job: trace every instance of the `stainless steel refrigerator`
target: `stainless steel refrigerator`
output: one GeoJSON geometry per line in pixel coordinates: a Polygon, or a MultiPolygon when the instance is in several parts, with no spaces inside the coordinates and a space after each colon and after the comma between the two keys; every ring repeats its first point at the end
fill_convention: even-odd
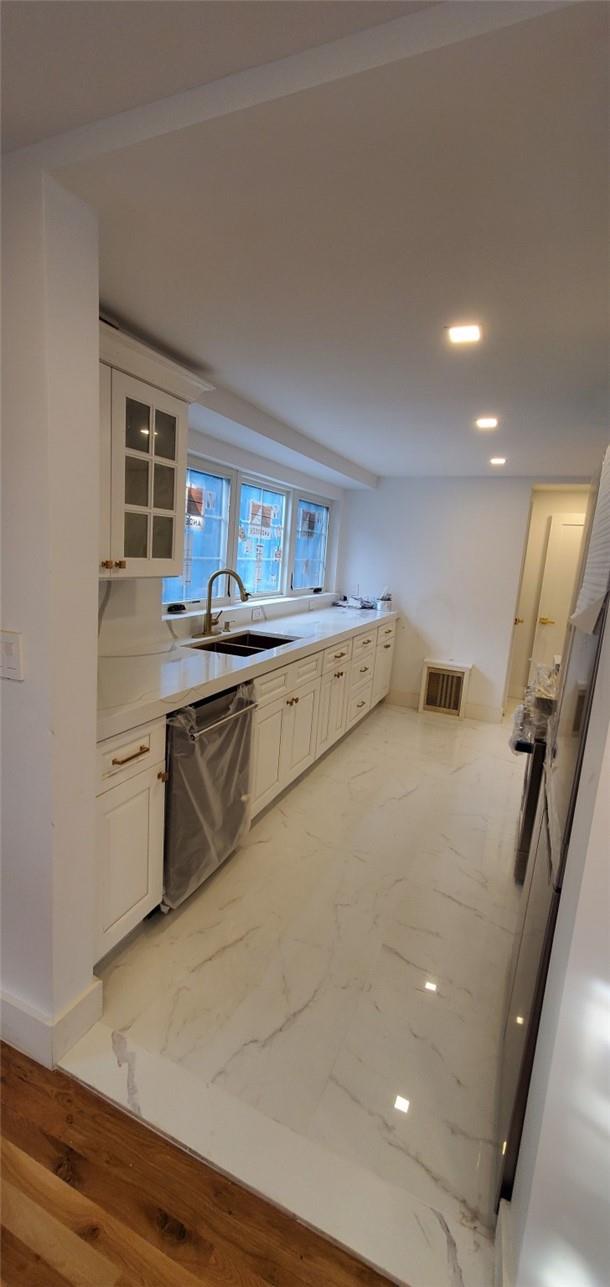
{"type": "Polygon", "coordinates": [[[516,937],[508,993],[499,1083],[497,1133],[499,1144],[496,1199],[511,1197],[550,956],[567,857],[603,637],[608,617],[608,566],[610,538],[609,458],[605,476],[592,492],[578,592],[575,601],[576,611],[590,590],[592,570],[596,599],[589,611],[586,630],[569,624],[562,659],[558,705],[548,728],[546,761],[522,896],[520,928],[516,937]]]}

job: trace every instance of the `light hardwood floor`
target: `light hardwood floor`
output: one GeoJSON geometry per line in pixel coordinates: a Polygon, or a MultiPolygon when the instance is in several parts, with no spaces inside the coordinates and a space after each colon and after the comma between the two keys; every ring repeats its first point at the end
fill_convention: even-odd
{"type": "Polygon", "coordinates": [[[48,1071],[4,1044],[1,1048],[2,1074],[2,1287],[186,1287],[201,1284],[230,1287],[346,1287],[353,1284],[381,1287],[387,1280],[289,1216],[201,1162],[59,1071],[48,1071]]]}

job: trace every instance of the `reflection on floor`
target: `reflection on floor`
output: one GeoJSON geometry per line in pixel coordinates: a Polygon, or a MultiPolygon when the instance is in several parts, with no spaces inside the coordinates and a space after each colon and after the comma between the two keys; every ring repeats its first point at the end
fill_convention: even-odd
{"type": "Polygon", "coordinates": [[[377,710],[256,823],[240,852],[179,912],[149,921],[136,939],[104,968],[105,1018],[65,1058],[63,1066],[327,1232],[410,1287],[488,1287],[492,1279],[492,1174],[495,1162],[494,1099],[503,1003],[519,896],[510,875],[523,766],[507,749],[507,727],[456,721],[385,706],[377,710]]]}

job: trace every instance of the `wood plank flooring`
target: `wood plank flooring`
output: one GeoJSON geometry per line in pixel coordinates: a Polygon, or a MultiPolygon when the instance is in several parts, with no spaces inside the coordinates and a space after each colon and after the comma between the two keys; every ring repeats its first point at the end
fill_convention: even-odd
{"type": "Polygon", "coordinates": [[[2,1287],[195,1287],[199,1284],[234,1287],[385,1287],[388,1280],[277,1208],[217,1172],[62,1073],[45,1069],[4,1044],[0,1049],[2,1092],[2,1287]]]}

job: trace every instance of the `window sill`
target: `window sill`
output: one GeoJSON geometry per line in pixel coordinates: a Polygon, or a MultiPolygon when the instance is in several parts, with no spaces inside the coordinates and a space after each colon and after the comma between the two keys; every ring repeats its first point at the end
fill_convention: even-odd
{"type": "MultiPolygon", "coordinates": [[[[315,594],[304,594],[298,593],[282,596],[274,596],[266,598],[252,598],[243,603],[237,599],[228,603],[220,603],[212,600],[212,613],[220,612],[224,615],[228,615],[238,612],[242,613],[256,609],[277,606],[285,607],[301,603],[306,603],[312,607],[318,602],[322,606],[329,606],[328,602],[336,597],[337,591],[325,591],[315,594]]],[[[162,621],[178,621],[203,615],[205,604],[188,609],[184,612],[176,613],[162,612],[162,621]]]]}

